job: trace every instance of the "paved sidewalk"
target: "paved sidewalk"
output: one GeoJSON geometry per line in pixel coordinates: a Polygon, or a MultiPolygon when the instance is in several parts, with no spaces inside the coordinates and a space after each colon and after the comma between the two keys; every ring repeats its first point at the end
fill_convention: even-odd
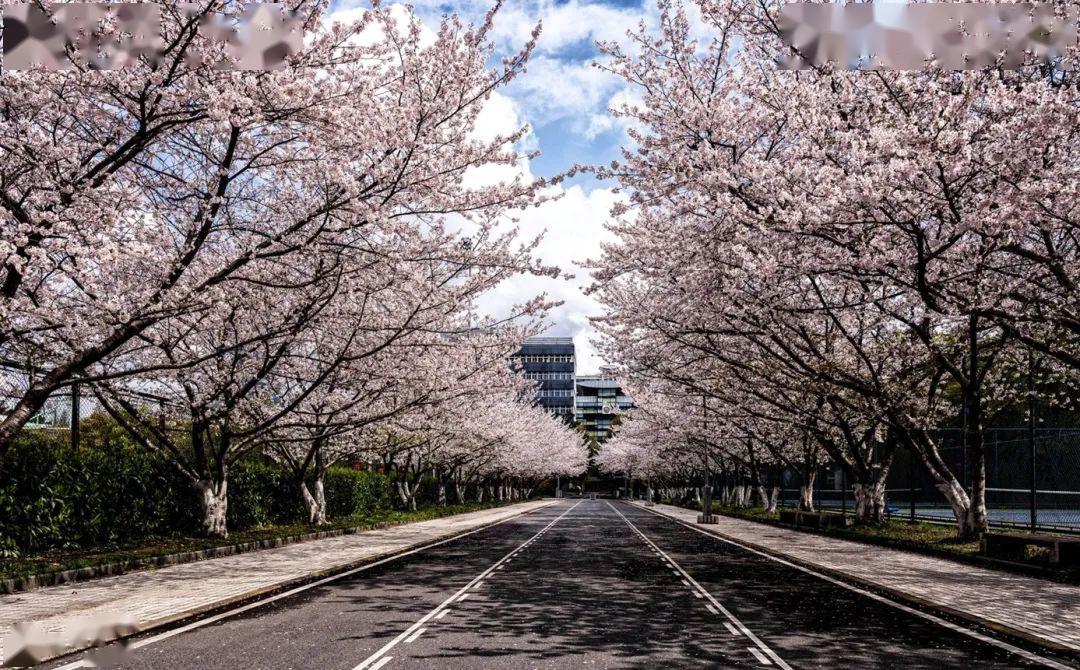
{"type": "MultiPolygon", "coordinates": [[[[143,631],[294,584],[342,571],[358,564],[367,563],[528,512],[553,503],[549,501],[532,501],[491,509],[251,552],[172,566],[0,596],[0,661],[16,650],[3,648],[15,624],[31,622],[48,632],[63,633],[79,622],[123,620],[143,631]]],[[[84,643],[69,647],[68,652],[91,646],[84,643]]]]}
{"type": "Polygon", "coordinates": [[[722,516],[715,526],[696,525],[697,512],[678,507],[658,504],[651,509],[704,530],[847,581],[856,582],[890,594],[898,599],[925,605],[1061,651],[1080,653],[1080,587],[965,564],[906,551],[871,545],[722,516]]]}

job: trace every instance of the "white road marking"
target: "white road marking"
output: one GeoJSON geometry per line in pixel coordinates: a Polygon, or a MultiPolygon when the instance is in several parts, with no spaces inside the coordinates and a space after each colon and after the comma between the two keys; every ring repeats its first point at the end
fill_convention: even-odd
{"type": "Polygon", "coordinates": [[[414,642],[417,638],[427,630],[426,626],[425,628],[421,628],[414,632],[410,637],[405,640],[406,643],[410,643],[414,642]]]}
{"type": "MultiPolygon", "coordinates": [[[[510,521],[525,515],[550,506],[544,505],[484,526],[381,559],[283,592],[191,623],[141,640],[137,640],[128,645],[127,650],[134,650],[204,626],[276,601],[326,584],[407,556],[419,553],[510,521]]],[[[94,667],[88,659],[81,659],[56,668],[55,670],[72,670],[94,667]]]]}
{"type": "MultiPolygon", "coordinates": [[[[687,580],[683,579],[682,582],[682,584],[689,588],[692,588],[690,584],[687,580]]],[[[679,574],[677,571],[676,574],[679,574]]]]}
{"type": "Polygon", "coordinates": [[[771,665],[770,660],[755,647],[748,647],[747,649],[754,655],[761,664],[766,665],[771,665]]]}
{"type": "Polygon", "coordinates": [[[372,667],[372,670],[377,670],[381,668],[391,661],[393,657],[385,657],[382,659],[372,667]]]}
{"type": "Polygon", "coordinates": [[[724,622],[726,627],[732,635],[738,636],[741,633],[729,622],[724,622]]]}
{"type": "MultiPolygon", "coordinates": [[[[670,561],[692,587],[698,591],[744,635],[748,638],[770,659],[785,670],[793,670],[790,666],[752,632],[736,617],[718,601],[691,576],[668,555],[661,550],[654,542],[642,533],[643,540],[652,548],[670,561]]],[[[615,513],[623,519],[625,523],[632,528],[636,528],[632,522],[609,502],[607,503],[615,513]]]]}
{"type": "Polygon", "coordinates": [[[469,597],[470,593],[466,593],[459,597],[457,601],[457,602],[461,602],[465,600],[465,599],[469,597]]]}
{"type": "Polygon", "coordinates": [[[1073,667],[1039,655],[1003,641],[953,623],[929,613],[921,611],[872,592],[826,575],[805,567],[709,532],[650,509],[645,510],[714,539],[795,569],[884,604],[978,640],[1005,650],[1031,661],[1059,670],[1076,670],[1073,667]]]}
{"type": "MultiPolygon", "coordinates": [[[[523,543],[484,571],[437,606],[408,628],[352,669],[361,670],[368,668],[387,652],[406,638],[432,618],[441,619],[449,611],[448,607],[452,602],[489,575],[494,569],[508,561],[511,556],[523,547],[523,543]]],[[[545,526],[541,532],[550,528],[581,504],[580,500],[545,526]]],[[[525,542],[527,543],[535,539],[536,535],[525,542]]]]}
{"type": "Polygon", "coordinates": [[[712,614],[716,615],[719,613],[712,606],[711,604],[707,603],[706,602],[706,607],[712,614]]]}

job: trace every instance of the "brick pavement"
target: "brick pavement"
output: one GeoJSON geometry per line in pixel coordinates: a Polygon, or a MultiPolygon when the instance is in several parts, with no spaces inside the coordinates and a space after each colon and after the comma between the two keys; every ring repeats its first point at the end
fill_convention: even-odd
{"type": "MultiPolygon", "coordinates": [[[[95,619],[124,619],[144,631],[307,580],[341,571],[358,564],[372,562],[397,553],[510,518],[552,503],[548,501],[532,501],[507,506],[375,530],[298,543],[275,548],[45,588],[0,596],[0,661],[5,657],[5,641],[15,624],[31,622],[48,632],[61,632],[70,626],[95,619]]],[[[89,647],[85,643],[72,646],[69,651],[89,647]]]]}
{"type": "Polygon", "coordinates": [[[933,608],[1048,647],[1071,653],[1080,653],[1080,587],[1002,571],[998,571],[907,551],[861,543],[719,515],[718,524],[707,526],[695,524],[697,511],[666,505],[655,505],[652,509],[701,529],[847,581],[862,584],[904,600],[933,608]]]}

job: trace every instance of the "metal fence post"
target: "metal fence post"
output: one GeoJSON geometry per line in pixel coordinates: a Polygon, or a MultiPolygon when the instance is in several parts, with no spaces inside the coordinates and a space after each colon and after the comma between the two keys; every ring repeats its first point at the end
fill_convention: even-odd
{"type": "Polygon", "coordinates": [[[915,477],[916,473],[915,462],[915,451],[913,447],[909,447],[908,451],[909,465],[909,477],[910,497],[909,501],[910,511],[910,516],[909,523],[915,524],[916,508],[916,504],[915,500],[916,494],[916,486],[915,477]]]}
{"type": "Polygon", "coordinates": [[[846,516],[847,511],[846,498],[846,485],[844,469],[841,466],[839,473],[840,480],[839,485],[841,497],[841,507],[842,515],[846,516]]]}
{"type": "Polygon", "coordinates": [[[80,407],[80,391],[78,383],[73,383],[71,387],[70,430],[70,442],[72,450],[78,450],[80,438],[79,433],[80,407]]]}
{"type": "Polygon", "coordinates": [[[1036,468],[1037,464],[1036,455],[1035,430],[1035,396],[1033,374],[1033,355],[1029,349],[1028,355],[1029,371],[1028,386],[1028,427],[1030,486],[1030,528],[1032,532],[1036,531],[1038,526],[1037,511],[1037,483],[1036,468]]]}

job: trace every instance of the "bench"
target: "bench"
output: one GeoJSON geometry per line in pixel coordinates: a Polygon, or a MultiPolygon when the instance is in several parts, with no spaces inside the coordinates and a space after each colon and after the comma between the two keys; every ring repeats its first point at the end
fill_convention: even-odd
{"type": "Polygon", "coordinates": [[[1014,560],[1031,561],[1030,546],[1044,550],[1045,561],[1051,565],[1062,567],[1080,565],[1080,537],[1076,537],[1019,533],[988,533],[981,539],[981,553],[987,557],[1014,560]]]}
{"type": "Polygon", "coordinates": [[[841,514],[825,512],[809,512],[794,510],[780,510],[779,519],[781,523],[804,527],[810,527],[819,529],[840,528],[845,528],[851,525],[852,518],[841,514]]]}

